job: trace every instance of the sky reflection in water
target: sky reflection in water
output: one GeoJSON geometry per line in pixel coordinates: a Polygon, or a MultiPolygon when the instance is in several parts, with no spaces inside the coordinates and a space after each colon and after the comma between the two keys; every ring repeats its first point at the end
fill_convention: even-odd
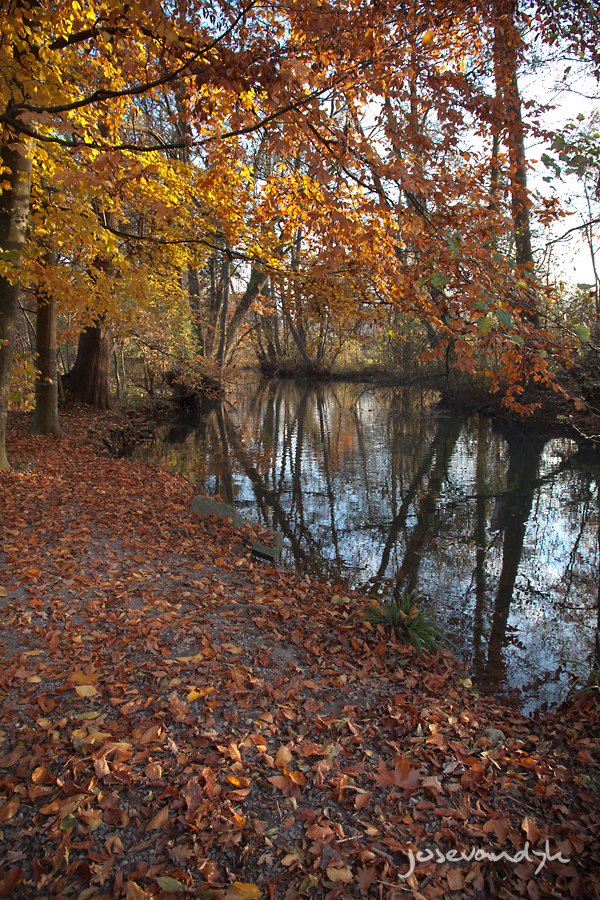
{"type": "Polygon", "coordinates": [[[574,440],[543,437],[534,431],[496,427],[487,420],[432,414],[429,397],[405,390],[336,383],[307,385],[281,381],[239,389],[195,419],[182,419],[159,427],[155,444],[140,447],[135,455],[184,475],[203,492],[234,503],[247,517],[281,530],[287,538],[282,564],[336,584],[376,596],[405,584],[423,591],[451,636],[459,656],[467,660],[479,688],[503,697],[527,713],[549,709],[567,692],[569,671],[585,674],[597,624],[598,534],[598,459],[579,451],[574,440]]]}

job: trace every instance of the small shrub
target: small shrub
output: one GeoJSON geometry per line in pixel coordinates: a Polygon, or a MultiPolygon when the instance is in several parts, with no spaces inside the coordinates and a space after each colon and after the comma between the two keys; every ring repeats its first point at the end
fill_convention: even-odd
{"type": "Polygon", "coordinates": [[[444,634],[431,610],[424,610],[419,605],[424,599],[422,594],[415,589],[410,591],[405,587],[397,598],[393,596],[379,601],[364,612],[364,617],[374,624],[381,624],[396,635],[401,642],[411,644],[419,653],[424,650],[439,651],[441,644],[447,641],[444,634]]]}

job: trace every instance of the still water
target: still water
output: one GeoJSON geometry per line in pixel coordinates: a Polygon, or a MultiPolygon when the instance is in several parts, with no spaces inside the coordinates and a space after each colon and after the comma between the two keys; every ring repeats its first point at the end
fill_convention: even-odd
{"type": "Polygon", "coordinates": [[[379,597],[399,586],[417,587],[426,596],[481,691],[494,693],[529,714],[549,710],[567,694],[571,673],[586,674],[597,626],[600,455],[580,448],[574,440],[543,435],[533,430],[498,426],[485,419],[440,414],[434,410],[435,397],[402,389],[339,383],[266,382],[241,387],[193,418],[181,418],[158,427],[155,442],[137,448],[136,457],[183,475],[203,492],[235,505],[248,518],[274,528],[287,537],[282,564],[344,588],[379,597]]]}

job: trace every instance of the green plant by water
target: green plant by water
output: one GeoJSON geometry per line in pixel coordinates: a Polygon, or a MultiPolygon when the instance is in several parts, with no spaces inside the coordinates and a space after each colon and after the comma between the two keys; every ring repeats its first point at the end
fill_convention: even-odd
{"type": "Polygon", "coordinates": [[[425,598],[417,589],[409,590],[406,586],[398,596],[392,596],[379,600],[363,613],[364,617],[373,624],[382,625],[391,633],[393,632],[402,643],[410,643],[419,653],[424,650],[439,651],[442,643],[447,643],[447,639],[432,610],[422,608],[425,598]]]}

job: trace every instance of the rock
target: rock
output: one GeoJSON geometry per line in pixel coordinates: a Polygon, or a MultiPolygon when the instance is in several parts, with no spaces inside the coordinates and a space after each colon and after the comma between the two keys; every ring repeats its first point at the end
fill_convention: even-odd
{"type": "Polygon", "coordinates": [[[190,508],[190,513],[201,515],[215,515],[222,518],[231,519],[235,527],[242,527],[246,524],[246,520],[232,507],[226,504],[204,496],[199,495],[194,498],[190,508]]]}
{"type": "MultiPolygon", "coordinates": [[[[234,508],[226,504],[198,494],[193,500],[190,509],[190,513],[201,515],[214,515],[231,520],[235,527],[242,527],[247,524],[251,526],[234,508]]],[[[275,539],[274,545],[270,546],[257,541],[252,544],[252,552],[255,556],[272,561],[278,559],[284,546],[284,536],[278,532],[270,532],[275,539]]]]}
{"type": "Polygon", "coordinates": [[[272,532],[275,538],[275,543],[273,546],[269,546],[257,541],[252,544],[252,553],[258,557],[270,560],[277,560],[281,553],[284,545],[284,536],[278,532],[272,532]]]}
{"type": "Polygon", "coordinates": [[[503,731],[499,729],[492,727],[487,727],[483,732],[483,736],[489,740],[493,745],[497,745],[506,742],[506,737],[503,731]]]}

